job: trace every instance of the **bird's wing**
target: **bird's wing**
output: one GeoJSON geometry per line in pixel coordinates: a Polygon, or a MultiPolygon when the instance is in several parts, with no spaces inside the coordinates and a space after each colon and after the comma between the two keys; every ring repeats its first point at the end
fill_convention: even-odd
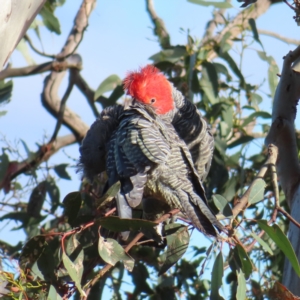
{"type": "Polygon", "coordinates": [[[141,203],[144,187],[147,181],[147,172],[156,165],[165,163],[171,151],[170,147],[167,140],[161,133],[161,128],[153,118],[144,110],[131,108],[124,113],[124,117],[122,119],[117,133],[114,151],[117,169],[120,179],[123,192],[130,206],[135,207],[141,203]]]}

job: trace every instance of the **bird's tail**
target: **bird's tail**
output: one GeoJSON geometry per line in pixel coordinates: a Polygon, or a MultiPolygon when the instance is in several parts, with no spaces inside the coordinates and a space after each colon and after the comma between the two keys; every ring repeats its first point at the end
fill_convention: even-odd
{"type": "Polygon", "coordinates": [[[205,234],[213,236],[217,236],[218,234],[215,228],[219,231],[224,231],[224,227],[216,218],[204,201],[197,195],[192,195],[181,190],[181,203],[185,213],[189,218],[193,224],[197,229],[205,234]]]}

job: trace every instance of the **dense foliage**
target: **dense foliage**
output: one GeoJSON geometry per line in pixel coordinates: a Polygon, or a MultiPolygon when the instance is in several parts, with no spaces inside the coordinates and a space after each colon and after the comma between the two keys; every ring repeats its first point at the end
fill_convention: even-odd
{"type": "MultiPolygon", "coordinates": [[[[107,285],[111,290],[115,299],[148,299],[222,299],[220,287],[227,284],[231,299],[263,299],[278,295],[285,288],[274,282],[281,280],[284,257],[288,258],[300,276],[300,267],[286,236],[287,220],[273,208],[276,198],[282,207],[287,209],[283,193],[277,198],[278,186],[264,164],[268,160],[269,165],[272,150],[265,147],[252,147],[258,141],[262,141],[269,129],[272,114],[261,109],[264,99],[274,97],[279,70],[272,56],[265,52],[257,31],[255,19],[259,17],[260,2],[246,8],[234,17],[226,17],[225,10],[231,7],[230,2],[216,2],[213,19],[208,23],[204,37],[200,41],[187,33],[187,43],[183,45],[172,45],[163,21],[156,16],[152,1],[147,0],[147,6],[161,50],[149,58],[187,98],[195,103],[211,126],[215,139],[215,150],[211,170],[205,184],[210,205],[228,229],[228,236],[223,233],[220,241],[212,241],[210,247],[189,245],[191,234],[197,234],[189,224],[176,220],[177,210],[159,217],[156,223],[141,220],[141,211],[137,209],[133,220],[121,220],[116,215],[114,196],[120,187],[117,183],[102,196],[106,178],[104,173],[92,185],[84,178],[80,187],[66,195],[61,194],[55,178],[71,179],[67,171],[70,161],[50,167],[48,161],[54,153],[75,142],[80,143],[88,127],[65,106],[74,85],[81,90],[96,118],[102,107],[124,102],[121,80],[117,75],[109,75],[94,92],[81,77],[82,62],[80,54],[73,54],[81,40],[74,38],[72,47],[66,42],[63,50],[42,66],[19,73],[27,76],[47,71],[42,96],[42,102],[45,109],[57,119],[54,135],[35,152],[29,150],[25,141],[20,141],[29,156],[22,161],[16,148],[3,138],[1,142],[2,152],[0,159],[0,186],[4,193],[1,202],[1,222],[16,222],[17,226],[14,230],[25,230],[27,240],[22,240],[16,245],[12,245],[6,240],[0,240],[2,266],[0,292],[4,299],[66,299],[75,293],[75,300],[88,294],[88,299],[100,299],[107,285]],[[241,69],[244,51],[254,44],[259,46],[257,53],[262,61],[268,65],[269,96],[261,93],[261,82],[249,84],[241,69]],[[60,72],[69,72],[69,82],[62,100],[49,88],[60,84],[60,72]],[[157,222],[167,221],[164,227],[164,243],[145,237],[151,235],[157,222]],[[131,241],[125,244],[118,239],[118,231],[131,230],[131,241]],[[61,126],[67,126],[73,134],[66,136],[58,136],[61,126]],[[124,275],[131,279],[132,289],[124,284],[124,275]],[[203,273],[211,272],[210,280],[203,278],[203,273]],[[238,56],[232,51],[234,46],[241,51],[238,56]],[[181,257],[188,251],[190,259],[181,257]],[[212,271],[206,267],[211,261],[212,271]],[[24,177],[29,179],[24,187],[24,177]]],[[[22,41],[23,50],[27,42],[32,51],[37,51],[30,38],[33,33],[39,35],[39,26],[45,26],[55,34],[60,34],[59,20],[54,15],[56,7],[64,4],[63,0],[48,0],[38,18],[22,41]]],[[[10,99],[13,89],[12,67],[0,72],[0,102],[4,104],[10,99]]],[[[83,34],[87,24],[78,11],[70,37],[83,34]]],[[[208,5],[207,1],[194,0],[195,4],[208,5]]],[[[46,59],[45,53],[38,51],[46,59]]]]}

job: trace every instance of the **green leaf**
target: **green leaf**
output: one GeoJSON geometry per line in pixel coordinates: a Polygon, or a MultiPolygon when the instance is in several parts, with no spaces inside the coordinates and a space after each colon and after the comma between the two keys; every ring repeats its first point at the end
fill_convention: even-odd
{"type": "Polygon", "coordinates": [[[221,115],[222,119],[221,124],[223,124],[223,128],[224,126],[226,123],[226,128],[224,128],[223,129],[222,136],[225,137],[231,132],[233,126],[233,122],[234,116],[233,118],[234,113],[232,105],[225,103],[222,106],[221,115]]]}
{"type": "Polygon", "coordinates": [[[47,280],[51,281],[56,279],[55,272],[56,267],[53,250],[46,243],[43,251],[37,260],[36,260],[31,269],[32,273],[39,277],[42,280],[47,280]]]}
{"type": "Polygon", "coordinates": [[[47,300],[63,300],[63,299],[56,291],[55,287],[52,285],[50,285],[50,288],[48,293],[47,300]]]}
{"type": "Polygon", "coordinates": [[[69,165],[67,164],[61,164],[56,166],[55,165],[54,170],[59,177],[64,179],[71,180],[71,178],[69,174],[67,173],[66,168],[69,165]]]}
{"type": "Polygon", "coordinates": [[[31,267],[37,260],[40,256],[44,250],[46,246],[46,240],[45,236],[36,236],[30,239],[25,245],[22,250],[21,254],[19,258],[19,264],[22,270],[24,271],[28,268],[32,268],[31,267]]]}
{"type": "Polygon", "coordinates": [[[300,268],[299,263],[292,246],[290,242],[286,236],[277,224],[274,224],[272,227],[267,224],[267,221],[263,220],[258,220],[257,222],[261,229],[263,229],[275,243],[278,247],[283,252],[290,262],[297,275],[300,276],[300,268]]]}
{"type": "Polygon", "coordinates": [[[71,226],[75,220],[76,219],[81,206],[82,201],[80,192],[72,192],[67,195],[66,196],[63,201],[64,209],[64,214],[67,218],[67,221],[71,226]]]}
{"type": "Polygon", "coordinates": [[[99,238],[98,247],[98,251],[101,258],[107,263],[113,266],[119,261],[123,261],[124,265],[127,270],[131,272],[133,270],[134,264],[134,259],[125,252],[123,248],[116,240],[108,238],[109,239],[104,239],[101,235],[99,238]]]}
{"type": "Polygon", "coordinates": [[[278,79],[277,74],[279,73],[279,69],[276,63],[276,62],[272,56],[267,56],[265,52],[259,51],[257,51],[258,54],[261,59],[269,63],[268,76],[269,87],[271,92],[271,96],[274,97],[275,93],[278,83],[278,79]]]}
{"type": "Polygon", "coordinates": [[[213,6],[216,8],[220,8],[227,9],[225,8],[230,8],[233,6],[228,2],[217,2],[213,1],[197,0],[188,0],[188,2],[189,2],[200,5],[204,6],[208,6],[212,5],[213,6]]]}
{"type": "Polygon", "coordinates": [[[263,111],[257,111],[259,112],[254,112],[248,116],[248,117],[244,119],[243,126],[243,127],[247,126],[250,122],[254,121],[255,118],[260,117],[265,118],[263,119],[268,119],[272,117],[270,113],[263,111]]]}
{"type": "Polygon", "coordinates": [[[83,264],[81,260],[74,264],[66,254],[67,253],[63,252],[62,257],[63,263],[69,274],[69,275],[74,282],[78,290],[83,297],[86,297],[86,295],[81,286],[81,281],[83,270],[83,264]]]}
{"type": "Polygon", "coordinates": [[[164,230],[165,228],[165,234],[167,242],[167,247],[166,251],[163,255],[165,256],[165,260],[159,272],[159,276],[166,272],[170,268],[182,257],[188,248],[189,242],[190,237],[186,226],[179,224],[174,223],[165,225],[164,230]]]}
{"type": "Polygon", "coordinates": [[[214,61],[213,65],[215,66],[217,73],[220,73],[226,76],[227,81],[231,81],[232,79],[230,74],[228,70],[225,65],[224,65],[220,63],[215,63],[214,61]]]}
{"type": "Polygon", "coordinates": [[[262,98],[259,94],[255,93],[252,93],[251,95],[250,102],[251,100],[251,104],[257,111],[259,108],[258,106],[261,102],[262,104],[263,99],[262,98]]]}
{"type": "Polygon", "coordinates": [[[239,138],[230,144],[229,143],[228,148],[233,148],[242,144],[248,143],[254,139],[254,137],[250,136],[243,136],[239,138]]]}
{"type": "Polygon", "coordinates": [[[0,217],[0,221],[2,221],[8,219],[21,222],[24,223],[28,222],[29,218],[30,218],[27,213],[28,212],[22,211],[17,211],[19,212],[14,212],[8,213],[3,216],[0,217]]]}
{"type": "Polygon", "coordinates": [[[265,189],[266,184],[264,180],[260,178],[257,178],[251,188],[248,200],[248,205],[251,205],[256,203],[264,199],[264,195],[265,189]]]}
{"type": "Polygon", "coordinates": [[[13,83],[13,81],[11,80],[4,82],[4,80],[0,80],[0,104],[5,104],[9,102],[12,95],[13,83]]]}
{"type": "Polygon", "coordinates": [[[32,191],[28,202],[27,209],[27,211],[28,215],[35,218],[39,218],[41,216],[40,214],[45,200],[46,192],[46,181],[42,181],[44,182],[40,182],[32,191]]]}
{"type": "Polygon", "coordinates": [[[220,300],[224,298],[219,295],[219,290],[222,285],[223,271],[223,261],[222,252],[220,251],[214,263],[212,272],[211,283],[211,288],[210,299],[213,300],[220,300]]]}
{"type": "Polygon", "coordinates": [[[124,91],[122,85],[118,85],[112,92],[107,101],[107,104],[112,105],[114,105],[117,101],[124,93],[124,91]]]}
{"type": "MultiPolygon", "coordinates": [[[[213,201],[215,205],[218,209],[219,211],[218,215],[222,215],[225,218],[230,218],[232,215],[232,211],[230,206],[227,200],[222,195],[216,194],[212,196],[213,201]]],[[[219,217],[218,219],[220,219],[219,217]]]]}
{"type": "Polygon", "coordinates": [[[248,255],[245,250],[241,245],[237,244],[236,247],[241,262],[241,266],[242,270],[245,275],[246,279],[248,279],[252,272],[253,268],[252,263],[248,255]]]}
{"type": "Polygon", "coordinates": [[[45,5],[45,7],[44,5],[39,13],[41,16],[43,20],[43,22],[47,29],[51,31],[51,32],[55,32],[57,34],[61,34],[60,25],[59,20],[55,17],[54,12],[45,5]]]}
{"type": "Polygon", "coordinates": [[[25,42],[24,38],[22,38],[16,48],[22,54],[28,65],[32,65],[36,64],[36,63],[30,54],[29,49],[26,42],[25,42]]]}
{"type": "Polygon", "coordinates": [[[20,140],[25,150],[27,157],[30,158],[32,152],[30,150],[25,141],[21,139],[22,140],[20,140]]]}
{"type": "Polygon", "coordinates": [[[0,111],[0,117],[5,116],[7,113],[7,111],[0,111]]]}
{"type": "Polygon", "coordinates": [[[250,233],[250,234],[263,248],[263,249],[272,255],[273,255],[273,252],[267,243],[264,241],[257,235],[253,232],[250,233]]]}
{"type": "Polygon", "coordinates": [[[245,80],[243,75],[241,71],[235,61],[229,54],[228,52],[224,52],[223,49],[219,48],[220,49],[216,48],[215,50],[221,58],[225,60],[227,62],[231,69],[240,80],[241,87],[245,85],[245,80]]]}
{"type": "Polygon", "coordinates": [[[96,224],[100,225],[109,230],[116,232],[130,231],[139,230],[142,228],[152,228],[157,225],[155,222],[137,219],[129,219],[121,218],[114,216],[108,216],[110,217],[106,217],[100,218],[96,220],[96,224]]]}
{"type": "Polygon", "coordinates": [[[238,284],[237,288],[236,299],[240,299],[242,300],[247,299],[246,294],[246,282],[245,277],[242,271],[241,270],[237,270],[237,278],[238,284]]]}
{"type": "Polygon", "coordinates": [[[274,97],[278,83],[278,78],[277,74],[279,73],[279,69],[274,59],[272,58],[270,61],[270,63],[268,71],[268,80],[271,93],[271,95],[274,99],[274,97]]]}
{"type": "Polygon", "coordinates": [[[259,38],[259,35],[257,29],[255,20],[252,18],[251,17],[248,21],[252,31],[254,40],[258,42],[261,46],[263,49],[263,46],[259,38]]]}
{"type": "Polygon", "coordinates": [[[96,206],[98,209],[104,206],[108,203],[113,200],[113,199],[117,194],[119,192],[120,188],[121,185],[119,181],[118,181],[110,187],[100,199],[96,199],[96,206]]]}
{"type": "Polygon", "coordinates": [[[201,79],[200,79],[199,83],[202,89],[206,95],[211,104],[215,104],[219,101],[218,96],[218,78],[217,73],[215,67],[212,63],[205,62],[202,66],[203,66],[201,79]]]}
{"type": "Polygon", "coordinates": [[[7,170],[9,166],[9,159],[8,155],[4,152],[4,149],[3,152],[1,156],[0,157],[0,182],[1,184],[4,179],[6,175],[7,170]]]}
{"type": "Polygon", "coordinates": [[[60,204],[60,193],[59,189],[56,184],[54,179],[52,177],[48,177],[46,183],[46,190],[51,200],[51,213],[54,213],[60,204]]]}
{"type": "Polygon", "coordinates": [[[185,47],[180,46],[176,46],[171,49],[163,50],[151,56],[149,59],[153,61],[154,64],[156,64],[160,62],[168,62],[175,63],[183,57],[187,55],[187,52],[185,47]]]}
{"type": "Polygon", "coordinates": [[[96,91],[94,96],[94,100],[96,100],[102,95],[106,92],[110,91],[116,88],[117,86],[122,84],[122,80],[116,75],[111,75],[105,79],[98,87],[96,91]]]}

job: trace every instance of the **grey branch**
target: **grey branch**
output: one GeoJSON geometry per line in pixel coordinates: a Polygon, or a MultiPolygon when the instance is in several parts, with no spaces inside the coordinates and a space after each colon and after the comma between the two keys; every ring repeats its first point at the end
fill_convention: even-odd
{"type": "MultiPolygon", "coordinates": [[[[74,83],[86,98],[92,110],[95,117],[99,117],[99,113],[95,104],[94,98],[95,94],[95,91],[91,89],[84,79],[82,77],[79,71],[77,70],[72,70],[74,75],[74,83]]],[[[108,99],[102,96],[100,98],[100,102],[102,99],[102,97],[106,99],[108,99]]]]}
{"type": "Polygon", "coordinates": [[[157,37],[158,36],[162,49],[166,49],[170,47],[171,46],[170,41],[170,37],[168,32],[162,19],[158,17],[155,11],[154,7],[153,0],[146,0],[146,4],[147,10],[154,26],[154,33],[157,37]]]}
{"type": "Polygon", "coordinates": [[[17,167],[15,167],[13,173],[7,174],[5,175],[9,178],[5,178],[3,182],[0,183],[0,188],[2,187],[1,184],[6,180],[12,181],[10,180],[12,180],[19,175],[27,172],[34,168],[43,162],[49,159],[50,155],[51,156],[59,150],[64,147],[72,144],[76,142],[76,137],[72,134],[56,138],[55,142],[45,144],[45,145],[40,146],[39,150],[33,155],[29,158],[28,158],[21,162],[18,162],[17,167]]]}
{"type": "Polygon", "coordinates": [[[58,72],[64,71],[70,68],[74,68],[81,69],[81,63],[69,61],[65,60],[66,61],[54,61],[48,62],[38,65],[29,66],[21,68],[11,68],[9,65],[7,68],[0,72],[0,80],[2,80],[6,78],[25,76],[35,75],[49,71],[53,71],[58,72]]]}
{"type": "MultiPolygon", "coordinates": [[[[80,43],[83,37],[84,32],[88,25],[88,19],[90,15],[95,4],[96,0],[83,0],[80,8],[75,18],[73,27],[63,48],[61,52],[57,55],[57,59],[61,58],[63,59],[71,55],[76,50],[80,43]]],[[[44,88],[42,94],[42,103],[45,108],[56,118],[58,118],[61,104],[60,106],[61,101],[58,95],[58,90],[65,74],[65,72],[59,73],[52,71],[46,78],[44,82],[44,88]]],[[[63,124],[69,128],[79,141],[83,138],[85,134],[89,127],[81,120],[81,118],[67,107],[66,106],[63,118],[63,124]]]]}
{"type": "MultiPolygon", "coordinates": [[[[209,36],[205,36],[202,41],[202,45],[212,42],[218,45],[222,40],[226,33],[230,33],[230,38],[229,36],[228,42],[230,43],[232,39],[237,37],[241,34],[243,30],[249,26],[248,22],[250,18],[256,19],[267,11],[271,5],[277,1],[261,0],[243,10],[229,23],[223,28],[220,33],[212,38],[209,36]]],[[[208,56],[208,60],[213,60],[218,54],[213,51],[211,51],[208,56]]]]}
{"type": "Polygon", "coordinates": [[[280,80],[275,93],[272,114],[272,124],[265,141],[265,145],[272,144],[277,146],[279,150],[279,159],[276,164],[278,176],[289,205],[292,206],[293,196],[300,181],[300,170],[298,158],[298,153],[294,122],[296,115],[298,101],[300,97],[300,73],[296,72],[293,68],[295,64],[300,58],[300,45],[293,51],[292,51],[285,56],[280,80]]]}
{"type": "Polygon", "coordinates": [[[238,203],[236,204],[232,210],[233,215],[233,219],[235,217],[247,207],[248,203],[248,199],[252,188],[257,180],[264,177],[267,171],[269,166],[275,165],[277,158],[277,152],[272,151],[272,150],[271,146],[268,150],[269,150],[269,154],[268,158],[266,162],[260,170],[256,177],[251,184],[247,190],[244,194],[240,199],[238,203]]]}
{"type": "Polygon", "coordinates": [[[270,31],[261,29],[258,29],[258,33],[261,34],[273,37],[278,39],[288,44],[300,45],[300,40],[292,39],[293,38],[288,38],[279,34],[275,32],[270,31]]]}

